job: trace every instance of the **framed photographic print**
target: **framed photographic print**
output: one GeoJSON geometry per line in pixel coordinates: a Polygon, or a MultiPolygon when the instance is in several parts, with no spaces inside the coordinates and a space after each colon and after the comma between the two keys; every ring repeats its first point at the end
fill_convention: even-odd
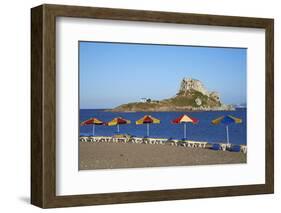
{"type": "Polygon", "coordinates": [[[31,9],[31,64],[32,102],[31,181],[31,204],[44,208],[169,200],[273,193],[274,189],[274,94],[274,66],[273,19],[208,15],[117,9],[54,5],[42,5],[31,9]]]}

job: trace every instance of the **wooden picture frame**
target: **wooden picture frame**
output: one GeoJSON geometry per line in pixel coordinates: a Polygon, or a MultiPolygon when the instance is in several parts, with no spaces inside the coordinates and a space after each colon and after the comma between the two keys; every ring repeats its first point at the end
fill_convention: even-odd
{"type": "Polygon", "coordinates": [[[31,121],[31,204],[44,208],[108,204],[141,202],[215,197],[274,193],[274,23],[273,19],[240,17],[163,12],[119,9],[56,5],[42,5],[31,9],[31,110],[32,114],[31,121]],[[266,121],[266,151],[265,184],[200,188],[128,192],[79,195],[59,196],[56,195],[56,66],[56,17],[88,18],[118,20],[185,24],[238,27],[257,28],[265,29],[266,39],[266,59],[266,121]]]}

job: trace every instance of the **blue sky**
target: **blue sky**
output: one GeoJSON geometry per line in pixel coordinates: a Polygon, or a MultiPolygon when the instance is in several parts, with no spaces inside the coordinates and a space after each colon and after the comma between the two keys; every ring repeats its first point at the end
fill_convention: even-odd
{"type": "Polygon", "coordinates": [[[179,88],[181,80],[185,77],[190,77],[202,81],[206,88],[210,91],[217,91],[220,95],[222,102],[229,104],[235,104],[246,103],[246,56],[247,50],[243,48],[218,48],[186,46],[158,45],[153,45],[118,43],[90,42],[79,42],[80,98],[80,109],[112,108],[125,103],[139,101],[141,97],[160,100],[165,98],[169,98],[175,95],[179,88]]]}

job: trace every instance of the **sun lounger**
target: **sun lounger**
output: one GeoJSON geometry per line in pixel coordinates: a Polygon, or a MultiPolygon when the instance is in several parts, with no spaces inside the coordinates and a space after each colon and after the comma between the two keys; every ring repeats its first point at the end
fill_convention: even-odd
{"type": "Polygon", "coordinates": [[[103,142],[110,142],[111,138],[112,137],[107,137],[95,136],[92,136],[88,137],[88,142],[102,143],[103,142]]]}
{"type": "Polygon", "coordinates": [[[188,142],[181,142],[181,146],[188,147],[188,142]]]}
{"type": "Polygon", "coordinates": [[[226,151],[228,146],[227,144],[222,143],[220,144],[222,151],[226,151]]]}
{"type": "Polygon", "coordinates": [[[137,143],[137,142],[136,138],[130,138],[128,142],[131,143],[137,143]]]}
{"type": "Polygon", "coordinates": [[[135,138],[130,138],[128,141],[128,143],[136,143],[136,142],[135,138]]]}
{"type": "Polygon", "coordinates": [[[182,139],[178,141],[178,145],[186,147],[188,146],[188,142],[186,138],[182,138],[182,139]]]}
{"type": "Polygon", "coordinates": [[[211,149],[214,150],[219,151],[217,150],[221,150],[221,145],[219,144],[212,144],[212,145],[211,149]]]}
{"type": "Polygon", "coordinates": [[[241,145],[241,150],[245,155],[247,152],[247,146],[243,145],[241,145]]]}
{"type": "Polygon", "coordinates": [[[240,152],[241,150],[241,149],[240,145],[232,145],[229,149],[230,152],[240,152]]]}
{"type": "Polygon", "coordinates": [[[200,142],[195,142],[196,146],[196,147],[201,148],[205,148],[208,142],[204,142],[198,141],[200,142]]]}
{"type": "Polygon", "coordinates": [[[193,141],[187,141],[187,143],[188,147],[197,148],[205,148],[205,147],[207,143],[207,142],[193,141]]]}
{"type": "Polygon", "coordinates": [[[160,144],[163,145],[169,140],[166,139],[160,139],[160,144]]]}
{"type": "Polygon", "coordinates": [[[102,137],[93,136],[89,136],[91,137],[88,137],[88,141],[91,142],[95,142],[96,143],[100,142],[100,138],[102,137]]]}
{"type": "Polygon", "coordinates": [[[88,138],[87,136],[83,136],[79,138],[79,141],[82,142],[87,142],[88,138]]]}
{"type": "Polygon", "coordinates": [[[157,139],[155,140],[155,144],[160,144],[161,140],[157,139]]]}
{"type": "Polygon", "coordinates": [[[212,145],[211,143],[208,143],[205,145],[205,149],[211,149],[212,145]]]}
{"type": "Polygon", "coordinates": [[[134,137],[135,143],[139,144],[142,143],[143,143],[143,139],[138,137],[136,137],[135,139],[134,137]]]}
{"type": "Polygon", "coordinates": [[[173,142],[174,144],[174,142],[170,140],[166,140],[164,144],[167,145],[172,145],[173,142]]]}
{"type": "Polygon", "coordinates": [[[127,142],[127,138],[120,138],[119,137],[118,142],[125,143],[127,142]]]}
{"type": "Polygon", "coordinates": [[[127,138],[126,142],[133,143],[142,143],[143,139],[138,137],[129,137],[131,138],[127,138]]]}
{"type": "Polygon", "coordinates": [[[180,146],[181,144],[182,143],[178,140],[174,140],[173,146],[180,146]]]}
{"type": "Polygon", "coordinates": [[[96,137],[91,136],[89,137],[88,138],[88,142],[98,142],[98,141],[96,137]]]}
{"type": "Polygon", "coordinates": [[[151,144],[155,144],[155,139],[153,138],[147,138],[148,143],[151,144]]]}
{"type": "Polygon", "coordinates": [[[105,138],[101,138],[100,137],[99,142],[105,142],[106,141],[105,138]]]}
{"type": "Polygon", "coordinates": [[[145,141],[147,141],[147,143],[152,144],[163,144],[162,140],[163,142],[163,139],[157,138],[144,138],[145,141]]]}
{"type": "Polygon", "coordinates": [[[196,144],[197,145],[194,141],[187,141],[187,143],[188,147],[192,148],[196,148],[196,144]]]}

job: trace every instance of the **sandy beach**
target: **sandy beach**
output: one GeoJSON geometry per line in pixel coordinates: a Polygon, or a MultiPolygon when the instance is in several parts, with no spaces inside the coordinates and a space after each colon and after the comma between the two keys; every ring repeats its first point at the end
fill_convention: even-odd
{"type": "Polygon", "coordinates": [[[79,142],[79,170],[102,169],[129,168],[156,167],[167,166],[177,166],[200,165],[225,164],[231,164],[246,163],[246,155],[241,152],[217,151],[207,149],[191,148],[180,146],[174,146],[151,144],[114,143],[95,143],[79,142]]]}

